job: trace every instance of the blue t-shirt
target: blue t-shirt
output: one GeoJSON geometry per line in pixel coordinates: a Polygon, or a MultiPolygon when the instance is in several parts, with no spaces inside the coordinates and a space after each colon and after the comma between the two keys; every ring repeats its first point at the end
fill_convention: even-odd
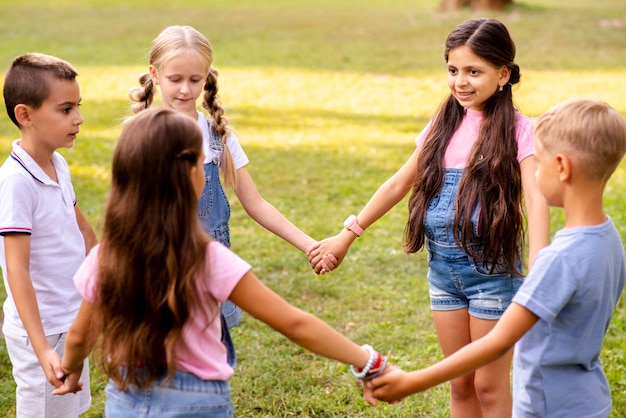
{"type": "Polygon", "coordinates": [[[540,251],[529,274],[512,301],[525,307],[541,319],[516,344],[513,375],[514,417],[607,417],[611,410],[611,390],[599,359],[607,329],[625,283],[626,273],[623,244],[612,221],[608,219],[601,225],[565,229],[557,232],[551,245],[540,251]]]}

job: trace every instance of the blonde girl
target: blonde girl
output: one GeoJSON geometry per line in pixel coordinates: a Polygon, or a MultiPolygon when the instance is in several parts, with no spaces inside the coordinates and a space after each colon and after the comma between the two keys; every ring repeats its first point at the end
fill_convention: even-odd
{"type": "MultiPolygon", "coordinates": [[[[205,186],[198,202],[198,213],[203,227],[208,234],[225,245],[230,247],[230,233],[229,228],[230,206],[220,180],[221,169],[225,187],[232,187],[238,199],[249,216],[266,229],[290,243],[306,254],[316,241],[296,227],[279,211],[262,197],[246,168],[249,161],[229,125],[218,95],[218,71],[212,66],[213,51],[208,39],[191,26],[171,26],[164,29],[153,41],[149,56],[149,71],[139,77],[141,87],[130,90],[130,98],[134,102],[133,111],[137,114],[152,105],[156,88],[160,88],[163,106],[181,113],[196,121],[203,134],[205,186]],[[202,95],[202,106],[209,114],[208,118],[197,109],[197,100],[202,95]]],[[[227,302],[222,308],[227,328],[233,327],[240,322],[241,312],[234,304],[227,302]]],[[[227,329],[225,329],[225,343],[230,345],[234,363],[235,354],[227,329]]]]}

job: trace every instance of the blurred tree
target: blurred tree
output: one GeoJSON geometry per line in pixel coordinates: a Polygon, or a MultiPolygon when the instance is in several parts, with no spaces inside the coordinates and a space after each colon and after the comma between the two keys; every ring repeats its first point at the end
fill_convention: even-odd
{"type": "Polygon", "coordinates": [[[473,10],[488,10],[499,11],[504,9],[504,8],[513,4],[513,0],[442,0],[440,5],[440,9],[444,11],[458,10],[465,7],[469,7],[473,10]]]}

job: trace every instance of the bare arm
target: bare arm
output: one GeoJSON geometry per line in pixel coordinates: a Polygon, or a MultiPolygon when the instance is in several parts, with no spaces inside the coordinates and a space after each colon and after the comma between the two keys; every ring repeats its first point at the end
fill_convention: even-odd
{"type": "Polygon", "coordinates": [[[243,207],[249,216],[266,229],[293,245],[305,254],[316,242],[315,240],[300,230],[291,222],[277,209],[260,195],[256,186],[245,167],[243,167],[237,170],[237,184],[234,190],[243,207]]]}
{"type": "Polygon", "coordinates": [[[92,350],[95,344],[101,329],[100,322],[95,319],[96,317],[93,304],[83,299],[78,313],[67,334],[62,362],[62,367],[66,377],[62,386],[54,390],[53,394],[61,395],[66,393],[78,391],[82,389],[82,382],[79,382],[83,367],[84,360],[92,350]]]}
{"type": "Polygon", "coordinates": [[[44,332],[35,292],[33,286],[30,275],[30,234],[8,234],[4,236],[7,271],[7,281],[20,318],[24,326],[34,351],[42,367],[47,379],[53,386],[57,387],[61,385],[61,379],[64,373],[61,367],[60,357],[49,345],[44,332]]]}
{"type": "MultiPolygon", "coordinates": [[[[371,225],[384,215],[407,195],[414,183],[416,173],[419,150],[417,148],[411,156],[400,169],[380,186],[357,216],[358,222],[361,227],[365,229],[371,225]]],[[[344,228],[338,235],[327,239],[320,242],[318,246],[309,253],[309,260],[313,269],[318,273],[322,272],[323,267],[321,263],[323,257],[331,254],[335,256],[338,266],[346,255],[350,246],[357,237],[354,233],[344,228]]]]}
{"type": "Polygon", "coordinates": [[[535,175],[536,167],[534,156],[531,156],[524,159],[520,164],[524,197],[526,208],[529,245],[528,258],[528,266],[531,267],[537,254],[541,249],[549,244],[550,236],[550,214],[548,205],[537,184],[535,175]]]}
{"type": "Polygon", "coordinates": [[[82,213],[77,205],[74,206],[75,209],[76,219],[80,230],[85,242],[86,254],[97,244],[97,239],[94,231],[92,227],[86,218],[82,213]]]}
{"type": "Polygon", "coordinates": [[[513,348],[516,342],[538,321],[538,317],[530,311],[518,304],[512,303],[492,330],[485,336],[467,345],[443,360],[427,368],[407,373],[400,370],[392,370],[382,376],[372,380],[373,396],[378,399],[387,402],[397,401],[409,395],[425,390],[459,376],[464,375],[499,358],[513,348]]]}
{"type": "Polygon", "coordinates": [[[252,272],[248,272],[243,277],[230,295],[230,300],[257,319],[265,323],[288,338],[295,343],[314,353],[360,368],[364,367],[369,357],[369,353],[361,348],[315,316],[294,307],[287,302],[263,284],[252,272]]]}

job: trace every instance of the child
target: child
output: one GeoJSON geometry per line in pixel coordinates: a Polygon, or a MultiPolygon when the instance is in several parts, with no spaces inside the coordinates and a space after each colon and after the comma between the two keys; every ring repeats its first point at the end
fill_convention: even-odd
{"type": "MultiPolygon", "coordinates": [[[[446,41],[444,57],[447,64],[448,82],[451,93],[417,139],[417,148],[407,162],[379,188],[357,217],[351,216],[340,234],[321,243],[319,248],[312,250],[309,259],[316,272],[325,272],[323,256],[330,253],[341,263],[350,245],[363,231],[396,205],[412,189],[409,205],[409,217],[406,227],[406,251],[412,253],[427,247],[429,254],[428,276],[434,323],[443,353],[447,356],[487,333],[505,310],[522,281],[521,251],[523,247],[524,221],[522,210],[522,190],[526,207],[529,242],[528,264],[532,264],[537,251],[549,243],[549,210],[536,185],[533,152],[533,130],[530,120],[515,110],[512,98],[512,86],[520,81],[519,66],[514,62],[515,46],[505,26],[495,19],[473,19],[462,23],[451,32],[446,41]]],[[[511,351],[497,361],[475,372],[451,381],[451,417],[508,416],[511,410],[510,375],[511,351]]]]}
{"type": "MultiPolygon", "coordinates": [[[[130,97],[136,103],[132,110],[136,113],[148,108],[152,104],[156,85],[160,86],[163,106],[180,112],[196,121],[203,133],[205,187],[198,203],[198,213],[205,231],[213,238],[230,247],[230,235],[229,228],[230,206],[220,181],[220,167],[223,174],[225,186],[232,188],[246,212],[260,225],[293,245],[306,254],[316,241],[300,230],[260,195],[246,168],[249,160],[230,128],[218,95],[217,70],[212,67],[213,51],[209,42],[201,33],[189,26],[170,26],[163,30],[153,42],[149,57],[149,72],[140,76],[141,87],[131,90],[130,97]],[[209,120],[196,107],[196,101],[203,92],[202,105],[210,114],[209,120]]],[[[230,301],[221,306],[228,329],[237,325],[241,318],[241,311],[230,301]]],[[[228,331],[225,326],[225,339],[234,358],[234,352],[228,331]]]]}
{"type": "MultiPolygon", "coordinates": [[[[51,396],[52,390],[62,382],[61,358],[66,334],[78,311],[81,299],[71,279],[88,251],[96,242],[94,231],[78,208],[66,160],[55,150],[73,146],[83,119],[78,109],[81,99],[76,71],[70,64],[58,58],[38,53],[31,53],[16,57],[5,76],[3,93],[8,115],[20,130],[21,138],[13,142],[11,154],[0,169],[0,260],[7,297],[5,302],[3,331],[16,385],[16,409],[18,417],[66,417],[77,416],[89,408],[91,400],[89,391],[63,399],[51,396]]],[[[85,384],[89,383],[88,362],[84,361],[79,366],[85,384]]]]}
{"type": "Polygon", "coordinates": [[[385,370],[386,360],[369,346],[360,348],[314,316],[293,307],[262,284],[252,272],[250,266],[220,243],[210,239],[202,229],[196,213],[197,201],[205,186],[202,134],[194,120],[170,109],[152,109],[140,113],[126,123],[117,144],[112,163],[112,185],[105,215],[101,244],[91,252],[75,276],[75,283],[84,298],[77,318],[68,335],[63,363],[67,376],[63,385],[54,393],[61,394],[80,389],[79,378],[80,366],[100,334],[98,360],[109,380],[105,416],[143,416],[146,411],[157,411],[168,416],[233,416],[228,380],[233,371],[227,360],[226,348],[221,344],[220,304],[230,299],[254,317],[266,323],[298,344],[318,354],[350,364],[357,377],[370,377],[385,370]]]}
{"type": "Polygon", "coordinates": [[[611,411],[611,392],[599,358],[604,338],[626,279],[624,248],[614,224],[603,210],[602,202],[605,185],[626,151],[626,123],[620,114],[605,103],[580,99],[558,105],[540,116],[536,125],[535,157],[537,162],[536,174],[541,191],[551,206],[564,208],[566,223],[564,228],[556,234],[551,245],[539,253],[531,270],[509,307],[491,332],[442,361],[426,369],[409,373],[396,370],[372,382],[374,396],[384,401],[392,401],[469,372],[498,358],[516,345],[513,375],[514,416],[569,417],[608,417],[611,411]]]}

